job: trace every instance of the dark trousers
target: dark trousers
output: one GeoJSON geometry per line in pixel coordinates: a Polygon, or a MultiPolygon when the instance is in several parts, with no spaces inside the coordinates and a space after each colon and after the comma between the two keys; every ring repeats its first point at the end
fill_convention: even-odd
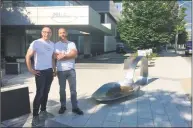
{"type": "Polygon", "coordinates": [[[45,111],[46,109],[47,102],[48,98],[48,94],[50,90],[51,84],[53,80],[53,71],[51,67],[50,69],[42,70],[38,70],[40,71],[40,75],[38,77],[37,75],[35,76],[36,88],[36,93],[33,104],[33,116],[37,116],[39,113],[39,109],[41,104],[41,111],[45,111]]]}
{"type": "Polygon", "coordinates": [[[76,73],[74,69],[70,69],[72,70],[62,71],[58,71],[57,75],[58,77],[60,88],[60,92],[59,90],[60,96],[61,107],[62,106],[66,106],[66,80],[68,80],[69,85],[70,89],[71,97],[72,108],[74,109],[78,108],[77,101],[76,83],[76,73]]]}

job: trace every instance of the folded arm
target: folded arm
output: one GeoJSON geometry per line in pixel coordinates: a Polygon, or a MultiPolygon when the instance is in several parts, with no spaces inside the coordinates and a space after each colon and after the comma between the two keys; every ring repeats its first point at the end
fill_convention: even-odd
{"type": "Polygon", "coordinates": [[[72,49],[68,54],[61,53],[56,55],[57,60],[62,60],[75,59],[77,56],[77,50],[76,49],[72,49]]]}

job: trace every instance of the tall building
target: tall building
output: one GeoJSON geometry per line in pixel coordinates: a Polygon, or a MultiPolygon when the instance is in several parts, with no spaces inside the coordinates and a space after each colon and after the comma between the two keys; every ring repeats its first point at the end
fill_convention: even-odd
{"type": "Polygon", "coordinates": [[[3,8],[1,12],[1,25],[2,23],[1,36],[2,43],[1,52],[3,57],[6,56],[24,57],[29,46],[32,41],[41,37],[41,30],[43,26],[50,26],[52,30],[52,36],[51,40],[55,42],[59,40],[57,32],[58,28],[63,27],[67,29],[69,34],[69,40],[74,41],[80,54],[84,55],[86,57],[99,54],[106,52],[115,51],[116,47],[116,41],[117,29],[116,27],[120,14],[112,0],[102,1],[90,1],[73,0],[69,1],[7,1],[3,1],[3,8]]]}

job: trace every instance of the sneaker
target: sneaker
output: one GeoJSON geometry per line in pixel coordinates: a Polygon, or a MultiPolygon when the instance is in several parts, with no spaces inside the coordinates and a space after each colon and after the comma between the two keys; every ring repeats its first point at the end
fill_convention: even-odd
{"type": "Polygon", "coordinates": [[[74,109],[71,109],[73,110],[71,111],[79,115],[83,115],[84,114],[83,111],[78,108],[74,109]]]}
{"type": "Polygon", "coordinates": [[[39,116],[34,116],[32,120],[32,124],[31,122],[32,126],[37,126],[40,122],[39,116]]]}
{"type": "Polygon", "coordinates": [[[40,114],[39,114],[41,118],[45,119],[48,118],[48,113],[45,109],[45,111],[40,111],[40,114]]]}
{"type": "Polygon", "coordinates": [[[63,114],[65,112],[66,108],[67,107],[61,107],[58,113],[61,114],[63,114]]]}

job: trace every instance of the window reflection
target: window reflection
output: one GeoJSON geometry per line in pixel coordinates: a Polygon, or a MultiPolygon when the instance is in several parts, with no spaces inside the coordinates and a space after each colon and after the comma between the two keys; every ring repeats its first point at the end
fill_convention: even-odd
{"type": "Polygon", "coordinates": [[[80,4],[74,1],[30,1],[26,0],[26,3],[29,3],[26,5],[35,6],[73,6],[78,5],[80,4]]]}

